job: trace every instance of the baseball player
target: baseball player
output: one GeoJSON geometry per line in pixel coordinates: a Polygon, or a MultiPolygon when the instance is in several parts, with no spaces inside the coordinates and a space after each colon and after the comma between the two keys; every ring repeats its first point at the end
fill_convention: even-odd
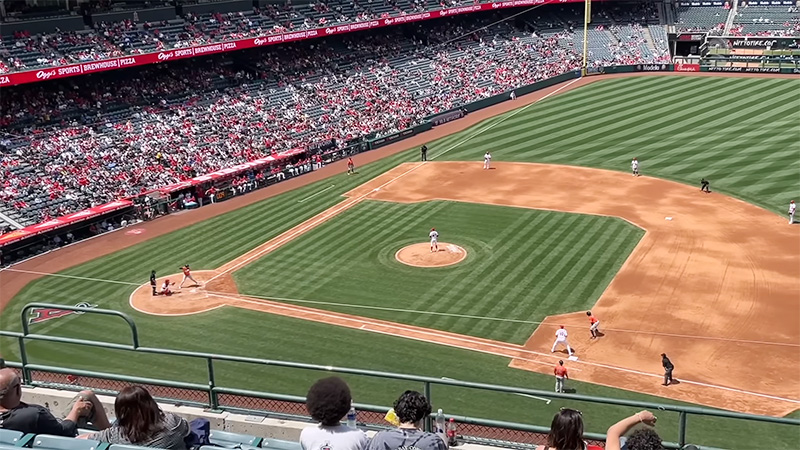
{"type": "Polygon", "coordinates": [[[600,321],[590,312],[592,311],[587,311],[585,315],[589,316],[590,323],[590,327],[591,339],[594,339],[598,337],[599,329],[598,329],[600,321]]]}
{"type": "Polygon", "coordinates": [[[165,279],[165,280],[159,293],[160,295],[171,296],[172,292],[170,286],[174,286],[174,283],[170,283],[170,279],[165,279]]]}
{"type": "Polygon", "coordinates": [[[197,286],[199,286],[199,284],[191,275],[190,268],[188,264],[187,264],[179,268],[182,270],[183,274],[183,278],[181,283],[178,288],[182,288],[184,283],[188,279],[192,281],[197,286]]]}
{"type": "Polygon", "coordinates": [[[152,290],[152,296],[156,296],[158,295],[157,290],[156,271],[152,269],[150,277],[150,283],[152,290]]]}
{"type": "Polygon", "coordinates": [[[638,176],[640,175],[639,170],[639,163],[637,159],[638,158],[633,158],[632,162],[631,163],[632,172],[633,176],[638,176]]]}
{"type": "Polygon", "coordinates": [[[551,352],[555,352],[555,350],[558,344],[562,344],[567,348],[569,356],[573,356],[573,351],[569,345],[567,339],[568,334],[563,325],[561,325],[559,329],[555,332],[556,339],[552,347],[551,352]]]}
{"type": "Polygon", "coordinates": [[[490,164],[492,157],[489,151],[487,151],[484,156],[484,162],[483,169],[486,170],[490,169],[490,164]]]}
{"type": "Polygon", "coordinates": [[[420,149],[421,161],[427,161],[427,156],[428,148],[426,144],[423,144],[421,148],[420,149]]]}
{"type": "Polygon", "coordinates": [[[436,228],[432,228],[429,234],[430,240],[431,252],[438,252],[438,232],[434,229],[436,228]]]}
{"type": "Polygon", "coordinates": [[[701,178],[701,192],[705,192],[710,193],[710,182],[704,178],[701,178]]]}
{"type": "Polygon", "coordinates": [[[794,200],[791,200],[790,203],[788,212],[789,216],[789,224],[793,224],[794,222],[794,217],[796,209],[796,205],[794,200]]]}
{"type": "Polygon", "coordinates": [[[354,163],[352,159],[353,158],[348,158],[347,164],[348,170],[347,168],[347,173],[348,175],[353,174],[355,174],[354,163]]]}
{"type": "Polygon", "coordinates": [[[672,373],[674,369],[674,365],[670,360],[665,353],[662,353],[662,365],[665,371],[664,377],[664,381],[663,386],[667,386],[671,383],[673,383],[673,378],[672,373]]]}
{"type": "Polygon", "coordinates": [[[564,393],[564,380],[569,379],[567,368],[562,365],[564,364],[563,360],[559,360],[557,365],[555,366],[554,371],[556,381],[555,388],[555,392],[560,393],[564,393]]]}

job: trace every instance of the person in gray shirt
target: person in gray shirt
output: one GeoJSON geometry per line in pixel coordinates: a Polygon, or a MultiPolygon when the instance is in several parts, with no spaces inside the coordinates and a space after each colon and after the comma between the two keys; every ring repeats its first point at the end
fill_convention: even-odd
{"type": "Polygon", "coordinates": [[[448,446],[443,436],[434,433],[426,432],[421,429],[423,420],[431,413],[432,408],[426,397],[418,392],[409,390],[404,392],[394,403],[394,410],[401,423],[397,428],[378,432],[372,439],[367,450],[447,450],[448,446]]]}

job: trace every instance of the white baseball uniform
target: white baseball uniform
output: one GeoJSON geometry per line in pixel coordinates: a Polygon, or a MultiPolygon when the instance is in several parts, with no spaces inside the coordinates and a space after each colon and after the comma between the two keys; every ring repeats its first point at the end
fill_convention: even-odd
{"type": "Polygon", "coordinates": [[[790,203],[788,212],[789,214],[789,224],[793,224],[794,222],[794,217],[796,209],[796,204],[794,203],[790,203]]]}
{"type": "Polygon", "coordinates": [[[484,156],[484,164],[483,169],[489,169],[490,167],[491,158],[492,158],[491,154],[487,151],[484,156]]]}
{"type": "Polygon", "coordinates": [[[435,230],[433,230],[429,233],[430,239],[431,253],[435,250],[439,251],[438,250],[438,237],[439,233],[435,230]]]}
{"type": "Polygon", "coordinates": [[[635,160],[632,160],[631,164],[633,175],[638,175],[639,173],[639,164],[638,160],[634,159],[635,160]]]}
{"type": "Polygon", "coordinates": [[[568,343],[567,338],[568,334],[566,330],[561,328],[555,332],[556,339],[552,347],[551,352],[555,352],[556,347],[560,344],[564,345],[567,349],[570,356],[572,356],[573,352],[571,348],[568,343]]]}

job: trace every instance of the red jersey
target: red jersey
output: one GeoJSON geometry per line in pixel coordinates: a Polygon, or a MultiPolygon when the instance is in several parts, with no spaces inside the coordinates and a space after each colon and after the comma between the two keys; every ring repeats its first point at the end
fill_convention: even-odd
{"type": "Polygon", "coordinates": [[[348,161],[347,165],[348,164],[350,166],[354,165],[352,158],[349,158],[348,161]]]}
{"type": "Polygon", "coordinates": [[[590,323],[590,324],[594,324],[594,323],[598,322],[598,319],[594,318],[596,317],[592,315],[589,317],[590,323]]]}
{"type": "Polygon", "coordinates": [[[557,365],[554,370],[554,374],[559,377],[566,377],[568,372],[566,367],[559,365],[557,365]]]}
{"type": "Polygon", "coordinates": [[[190,274],[190,270],[187,266],[183,266],[185,267],[182,267],[183,274],[186,276],[189,276],[190,274]]]}

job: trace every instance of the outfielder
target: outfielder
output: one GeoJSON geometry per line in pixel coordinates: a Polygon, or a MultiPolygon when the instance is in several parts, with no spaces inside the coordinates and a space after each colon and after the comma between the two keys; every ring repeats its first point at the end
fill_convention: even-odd
{"type": "Polygon", "coordinates": [[[569,356],[573,356],[573,351],[569,345],[567,339],[568,334],[563,325],[561,325],[559,329],[555,332],[556,339],[552,347],[551,352],[555,352],[557,345],[562,344],[567,348],[569,356]]]}
{"type": "Polygon", "coordinates": [[[486,170],[490,169],[490,164],[492,157],[489,151],[487,151],[484,156],[484,162],[483,169],[486,170]]]}
{"type": "Polygon", "coordinates": [[[789,224],[793,224],[794,222],[794,217],[796,209],[796,205],[794,200],[791,200],[790,203],[788,212],[789,216],[789,224]]]}
{"type": "Polygon", "coordinates": [[[429,234],[430,238],[431,253],[432,252],[438,252],[438,232],[434,229],[436,228],[432,228],[429,234]]]}
{"type": "Polygon", "coordinates": [[[187,264],[179,268],[182,270],[183,274],[183,278],[181,283],[178,288],[182,288],[184,283],[187,279],[191,280],[197,286],[201,285],[191,276],[190,268],[188,264],[187,264]]]}
{"type": "Polygon", "coordinates": [[[632,162],[631,163],[632,172],[633,176],[638,176],[640,175],[639,170],[639,163],[637,159],[638,158],[633,158],[632,162]]]}
{"type": "Polygon", "coordinates": [[[590,323],[590,327],[591,339],[594,339],[598,337],[598,335],[599,329],[598,329],[600,321],[590,312],[592,311],[587,311],[585,315],[589,316],[590,323]]]}

